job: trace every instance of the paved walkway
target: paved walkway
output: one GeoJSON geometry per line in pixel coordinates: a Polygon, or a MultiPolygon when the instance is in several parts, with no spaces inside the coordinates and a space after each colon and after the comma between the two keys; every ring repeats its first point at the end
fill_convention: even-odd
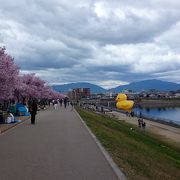
{"type": "Polygon", "coordinates": [[[76,113],[69,108],[67,109],[61,109],[56,111],[51,109],[39,113],[37,117],[35,125],[31,125],[29,120],[28,120],[12,129],[0,135],[0,180],[15,180],[13,179],[21,180],[114,180],[118,179],[111,167],[87,130],[80,120],[76,113]]]}

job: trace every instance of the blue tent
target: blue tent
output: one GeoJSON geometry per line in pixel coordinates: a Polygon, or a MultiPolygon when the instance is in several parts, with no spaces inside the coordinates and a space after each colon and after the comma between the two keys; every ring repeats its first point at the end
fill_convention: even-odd
{"type": "Polygon", "coordinates": [[[23,116],[30,116],[30,112],[29,114],[28,110],[23,104],[17,103],[16,105],[17,113],[18,115],[23,116]]]}

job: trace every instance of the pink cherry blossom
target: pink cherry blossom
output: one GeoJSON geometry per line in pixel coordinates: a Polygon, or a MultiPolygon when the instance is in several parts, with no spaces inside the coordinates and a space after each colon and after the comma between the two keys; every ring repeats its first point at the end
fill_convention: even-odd
{"type": "Polygon", "coordinates": [[[19,70],[18,66],[14,63],[14,59],[9,55],[5,53],[5,48],[0,48],[0,100],[6,100],[14,98],[18,99],[26,98],[27,100],[32,98],[41,99],[55,99],[62,98],[65,96],[64,95],[54,91],[51,87],[47,85],[45,81],[41,79],[34,74],[29,74],[19,75],[19,70]]]}
{"type": "Polygon", "coordinates": [[[16,88],[16,84],[18,80],[19,69],[17,65],[14,62],[14,60],[10,55],[6,54],[5,49],[0,47],[0,99],[9,99],[13,97],[15,88],[16,88]]]}

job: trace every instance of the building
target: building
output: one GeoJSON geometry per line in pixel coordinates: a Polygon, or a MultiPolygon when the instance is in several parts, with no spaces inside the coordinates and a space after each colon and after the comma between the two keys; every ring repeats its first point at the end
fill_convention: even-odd
{"type": "Polygon", "coordinates": [[[86,98],[90,97],[90,88],[76,88],[74,89],[70,92],[68,94],[69,97],[74,100],[78,100],[82,98],[86,98]]]}

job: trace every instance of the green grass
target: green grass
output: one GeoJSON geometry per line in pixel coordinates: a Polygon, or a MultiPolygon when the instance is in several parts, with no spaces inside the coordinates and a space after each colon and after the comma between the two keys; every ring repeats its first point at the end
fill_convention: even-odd
{"type": "Polygon", "coordinates": [[[86,123],[91,130],[110,154],[116,163],[126,175],[128,179],[138,180],[143,179],[160,179],[162,180],[167,179],[171,180],[180,179],[180,150],[178,147],[171,145],[167,142],[163,141],[157,136],[141,130],[137,127],[126,123],[122,121],[108,117],[109,116],[99,114],[76,107],[76,109],[82,118],[86,123]],[[130,130],[131,127],[135,130],[130,130]]]}

